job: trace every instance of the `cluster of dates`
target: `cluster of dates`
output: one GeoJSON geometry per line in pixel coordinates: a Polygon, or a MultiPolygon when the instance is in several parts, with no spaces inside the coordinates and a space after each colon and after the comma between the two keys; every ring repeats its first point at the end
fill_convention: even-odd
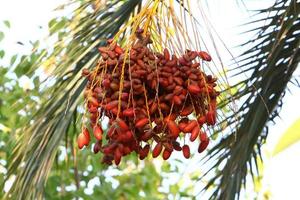
{"type": "Polygon", "coordinates": [[[94,146],[94,153],[102,152],[104,154],[102,162],[111,165],[113,160],[117,166],[123,157],[135,151],[142,161],[151,151],[153,158],[157,157],[162,153],[163,159],[167,160],[174,150],[183,152],[185,158],[190,158],[190,149],[186,141],[182,147],[178,141],[180,136],[187,138],[192,142],[199,138],[200,143],[198,149],[199,153],[205,150],[209,143],[209,139],[205,131],[201,130],[203,125],[214,125],[216,121],[216,98],[219,94],[214,88],[216,84],[216,79],[200,70],[200,63],[193,61],[198,57],[206,62],[211,60],[210,55],[203,51],[199,52],[186,50],[185,54],[178,58],[166,49],[161,53],[155,53],[147,47],[151,40],[149,36],[142,37],[142,29],[136,32],[138,38],[129,50],[124,50],[116,43],[109,40],[107,46],[99,48],[102,58],[97,67],[91,71],[84,69],[82,73],[88,80],[84,95],[86,100],[89,122],[78,137],[78,145],[80,149],[89,144],[90,140],[89,127],[97,141],[94,146]],[[109,118],[109,126],[107,132],[103,132],[100,122],[105,116],[109,118]]]}

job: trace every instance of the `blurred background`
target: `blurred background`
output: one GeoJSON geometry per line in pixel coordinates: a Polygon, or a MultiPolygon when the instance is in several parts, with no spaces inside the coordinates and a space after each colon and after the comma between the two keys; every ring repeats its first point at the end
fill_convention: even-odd
{"type": "MultiPolygon", "coordinates": [[[[15,146],[25,123],[30,124],[35,112],[44,112],[40,104],[49,98],[48,96],[41,96],[43,88],[51,87],[55,81],[45,81],[54,69],[47,67],[52,64],[50,60],[32,71],[30,67],[42,53],[50,54],[54,50],[53,46],[57,42],[57,38],[48,36],[52,30],[56,17],[76,15],[72,6],[57,10],[54,9],[69,1],[47,0],[42,1],[34,0],[21,1],[13,0],[8,1],[2,0],[0,10],[0,182],[1,188],[0,197],[4,197],[11,188],[16,179],[13,168],[17,166],[9,166],[15,158],[10,155],[17,151],[15,146]],[[46,51],[36,51],[36,49],[46,49],[46,51]]],[[[209,161],[203,166],[200,161],[205,155],[194,154],[192,159],[186,160],[176,155],[166,162],[161,159],[155,160],[148,158],[143,162],[139,162],[133,157],[129,158],[127,163],[117,168],[113,166],[109,167],[101,165],[98,157],[92,155],[91,151],[77,151],[72,145],[72,137],[67,136],[61,141],[54,159],[53,166],[48,169],[50,173],[45,186],[44,195],[45,199],[194,199],[209,199],[210,193],[199,193],[211,177],[205,177],[199,180],[205,171],[212,166],[213,162],[209,161]]],[[[300,112],[299,103],[300,95],[299,84],[288,83],[288,88],[282,101],[279,117],[267,123],[269,134],[261,149],[263,162],[258,161],[259,175],[247,178],[247,187],[242,189],[240,199],[298,199],[300,194],[298,187],[300,163],[299,159],[300,151],[300,112]]],[[[216,43],[225,66],[232,66],[232,56],[237,57],[249,47],[240,45],[256,37],[256,32],[243,33],[251,28],[265,25],[269,21],[260,21],[249,24],[245,24],[255,19],[255,10],[260,10],[272,7],[274,0],[261,0],[243,1],[229,0],[225,1],[211,0],[201,4],[208,19],[220,39],[216,43]]],[[[293,73],[293,77],[299,78],[299,68],[293,73]]],[[[294,1],[297,6],[299,20],[299,1],[294,1]]],[[[62,23],[55,28],[64,28],[66,24],[62,23]]],[[[72,135],[78,134],[75,127],[72,131],[72,135]]],[[[237,106],[243,101],[238,99],[237,106]]]]}

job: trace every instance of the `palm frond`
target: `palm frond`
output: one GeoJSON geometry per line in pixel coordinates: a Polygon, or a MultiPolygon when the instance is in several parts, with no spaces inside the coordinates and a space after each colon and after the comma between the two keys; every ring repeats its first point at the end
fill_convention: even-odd
{"type": "MultiPolygon", "coordinates": [[[[257,169],[257,160],[262,158],[260,149],[265,141],[268,134],[267,123],[279,115],[279,109],[282,105],[282,99],[294,72],[299,65],[300,57],[300,2],[296,0],[277,0],[274,5],[268,9],[260,10],[258,14],[259,19],[254,22],[264,22],[264,25],[251,31],[257,31],[256,37],[250,41],[252,47],[244,53],[237,59],[239,66],[230,72],[234,75],[240,78],[241,81],[234,86],[241,86],[233,96],[241,101],[241,105],[238,110],[239,118],[236,118],[236,113],[229,113],[225,121],[230,125],[237,124],[235,129],[227,130],[222,139],[213,148],[209,150],[210,159],[216,160],[216,165],[222,168],[214,172],[212,167],[207,173],[212,173],[213,177],[204,189],[207,190],[213,185],[215,186],[211,196],[214,199],[234,199],[240,195],[241,188],[246,185],[246,177],[250,170],[250,174],[255,175],[259,171],[254,169],[255,165],[257,169]],[[250,76],[245,79],[245,74],[250,76]]],[[[225,101],[220,105],[225,108],[230,101],[225,101]]]]}
{"type": "Polygon", "coordinates": [[[55,68],[52,67],[51,81],[54,85],[43,90],[41,96],[48,97],[41,105],[33,120],[29,122],[30,126],[24,128],[21,133],[16,146],[11,156],[13,160],[9,167],[8,174],[8,178],[12,175],[17,175],[12,187],[5,197],[16,199],[42,199],[44,186],[56,155],[57,150],[60,143],[64,137],[68,127],[74,123],[73,115],[82,101],[80,97],[86,83],[81,77],[80,72],[82,68],[90,68],[95,65],[98,57],[97,47],[104,43],[104,39],[108,38],[115,34],[127,20],[141,2],[140,0],[126,0],[124,1],[110,1],[96,9],[92,9],[93,1],[73,1],[69,6],[76,7],[74,11],[75,15],[70,19],[63,18],[53,23],[53,30],[52,34],[60,38],[56,44],[51,54],[47,55],[46,51],[37,59],[36,64],[32,65],[28,72],[29,73],[35,72],[47,60],[56,60],[55,68]]]}

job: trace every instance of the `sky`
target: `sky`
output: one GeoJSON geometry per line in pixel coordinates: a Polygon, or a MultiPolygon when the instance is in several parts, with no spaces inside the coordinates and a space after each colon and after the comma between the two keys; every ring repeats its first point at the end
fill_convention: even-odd
{"type": "MultiPolygon", "coordinates": [[[[267,140],[267,144],[263,148],[266,159],[264,161],[265,166],[264,171],[264,176],[262,184],[262,192],[267,191],[271,191],[271,199],[278,200],[288,199],[287,200],[299,199],[300,193],[298,183],[300,179],[300,161],[299,157],[300,153],[300,142],[274,157],[269,156],[273,150],[279,139],[282,134],[294,121],[300,117],[300,110],[299,106],[300,92],[296,87],[291,86],[291,92],[286,95],[281,113],[281,118],[276,119],[276,125],[271,125],[269,131],[269,136],[267,140]]],[[[47,34],[47,26],[48,22],[54,15],[52,11],[62,1],[56,0],[28,0],[24,1],[16,0],[2,0],[0,10],[0,31],[5,32],[5,39],[0,43],[0,47],[5,49],[7,57],[20,53],[24,53],[30,51],[27,44],[29,40],[44,39],[47,34]],[[11,29],[7,29],[2,22],[4,20],[9,20],[11,25],[11,29]],[[16,42],[21,40],[25,45],[20,45],[16,42]],[[42,30],[39,26],[45,27],[42,30]]],[[[222,39],[235,56],[241,50],[233,47],[248,39],[240,34],[243,30],[239,25],[248,20],[251,15],[242,4],[238,5],[236,0],[229,0],[225,1],[217,0],[210,0],[207,12],[211,22],[222,39]]],[[[260,8],[270,5],[270,0],[260,1],[262,0],[251,0],[251,4],[247,4],[247,8],[260,8]]],[[[0,64],[7,61],[0,61],[0,64]]],[[[229,58],[224,60],[228,62],[229,58]]],[[[298,69],[297,75],[300,74],[298,69]]]]}

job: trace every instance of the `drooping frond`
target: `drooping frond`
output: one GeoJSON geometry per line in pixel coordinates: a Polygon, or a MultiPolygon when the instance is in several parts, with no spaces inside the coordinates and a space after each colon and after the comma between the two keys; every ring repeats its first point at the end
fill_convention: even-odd
{"type": "MultiPolygon", "coordinates": [[[[244,45],[251,43],[250,49],[243,53],[237,60],[239,66],[231,71],[232,75],[239,77],[240,82],[233,86],[237,91],[233,96],[234,99],[238,99],[241,103],[238,110],[239,116],[237,119],[236,113],[229,113],[225,121],[228,125],[237,124],[237,128],[223,131],[223,138],[208,153],[211,159],[216,161],[214,167],[221,167],[216,171],[211,168],[207,173],[214,173],[213,177],[205,188],[205,191],[213,185],[212,199],[233,199],[240,195],[241,188],[246,185],[246,177],[249,172],[254,176],[257,166],[257,160],[262,158],[260,149],[266,138],[268,133],[268,122],[273,120],[279,114],[279,110],[282,105],[282,99],[294,72],[299,65],[300,57],[300,1],[294,0],[277,0],[275,4],[268,9],[263,9],[258,12],[258,20],[254,22],[262,25],[250,31],[257,31],[255,38],[244,45]]],[[[221,102],[220,108],[227,107],[230,100],[221,102]]]]}
{"type": "Polygon", "coordinates": [[[13,161],[9,167],[8,175],[16,175],[16,179],[10,191],[6,194],[6,198],[21,199],[42,199],[44,186],[56,155],[57,149],[61,141],[65,136],[68,126],[73,123],[73,114],[78,108],[78,104],[83,101],[80,96],[85,86],[85,82],[81,77],[81,68],[90,68],[95,65],[98,57],[98,53],[97,48],[108,38],[117,33],[120,28],[130,17],[134,13],[141,1],[139,0],[126,0],[121,2],[116,0],[100,4],[94,5],[94,1],[85,1],[82,3],[75,1],[66,6],[71,9],[75,7],[74,14],[70,19],[66,18],[58,19],[58,22],[54,22],[50,29],[59,39],[49,56],[45,52],[28,71],[35,72],[38,68],[45,67],[51,71],[51,81],[54,85],[43,90],[41,96],[48,97],[42,104],[42,106],[35,115],[34,119],[23,129],[17,144],[12,154],[13,161]],[[50,60],[55,60],[54,66],[42,66],[50,60]]]}

